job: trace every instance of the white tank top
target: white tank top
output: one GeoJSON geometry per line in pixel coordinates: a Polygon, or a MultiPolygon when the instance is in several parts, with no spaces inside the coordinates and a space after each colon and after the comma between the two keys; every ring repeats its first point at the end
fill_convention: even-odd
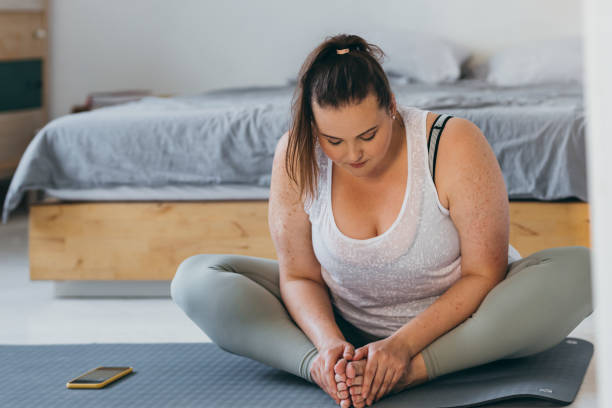
{"type": "MultiPolygon", "coordinates": [[[[399,214],[389,229],[380,235],[369,239],[356,239],[346,236],[337,228],[331,208],[331,177],[332,161],[325,155],[317,141],[315,151],[319,168],[318,188],[314,199],[306,199],[304,206],[312,225],[312,243],[315,255],[321,265],[322,277],[330,290],[332,303],[344,319],[358,328],[377,337],[387,337],[427,308],[461,277],[460,238],[448,212],[439,201],[436,188],[429,172],[426,129],[427,111],[409,107],[399,107],[406,128],[408,174],[404,200],[399,214]]],[[[521,259],[520,254],[510,245],[508,263],[521,259]]]]}

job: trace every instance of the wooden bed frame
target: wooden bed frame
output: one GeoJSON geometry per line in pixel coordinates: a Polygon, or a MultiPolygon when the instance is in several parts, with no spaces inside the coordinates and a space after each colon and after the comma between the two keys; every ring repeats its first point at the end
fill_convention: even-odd
{"type": "MultiPolygon", "coordinates": [[[[29,237],[30,279],[38,280],[171,280],[179,264],[189,256],[201,253],[230,253],[277,259],[268,228],[268,200],[252,201],[147,202],[30,202],[29,237]]],[[[532,201],[510,201],[510,243],[524,256],[545,248],[577,245],[590,247],[588,203],[577,201],[550,202],[532,201]]]]}

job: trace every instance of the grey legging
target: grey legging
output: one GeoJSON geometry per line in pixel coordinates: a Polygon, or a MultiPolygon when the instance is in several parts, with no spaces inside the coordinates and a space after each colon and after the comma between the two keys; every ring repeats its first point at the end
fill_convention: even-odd
{"type": "MultiPolygon", "coordinates": [[[[558,344],[581,322],[592,313],[590,249],[579,246],[544,249],[510,264],[505,279],[490,291],[472,316],[437,339],[421,351],[430,379],[452,372],[502,359],[523,357],[543,351],[558,344]]],[[[229,352],[250,358],[301,377],[310,382],[309,368],[318,350],[289,315],[282,302],[279,286],[279,268],[276,260],[238,255],[203,254],[190,257],[181,263],[171,284],[171,296],[191,320],[221,348],[229,352]]],[[[336,322],[348,342],[356,347],[380,339],[358,329],[340,317],[334,308],[336,322]]]]}

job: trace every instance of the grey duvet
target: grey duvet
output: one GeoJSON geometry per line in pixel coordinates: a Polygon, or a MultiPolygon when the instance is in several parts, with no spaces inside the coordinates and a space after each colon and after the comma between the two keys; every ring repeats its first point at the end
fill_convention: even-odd
{"type": "MultiPolygon", "coordinates": [[[[278,139],[288,130],[294,86],[284,86],[223,89],[190,96],[167,98],[149,97],[136,102],[60,117],[48,123],[34,138],[23,155],[10,185],[3,207],[3,222],[7,221],[10,211],[15,208],[26,190],[82,190],[127,187],[135,191],[141,187],[150,192],[162,187],[195,187],[227,184],[269,187],[273,156],[278,139]]],[[[496,155],[504,176],[510,199],[558,200],[573,197],[587,202],[585,131],[582,89],[579,85],[557,84],[509,88],[495,87],[478,80],[462,80],[455,83],[440,85],[413,84],[391,85],[399,104],[453,115],[471,120],[482,130],[496,155]]],[[[180,188],[176,198],[180,200],[180,188]]]]}

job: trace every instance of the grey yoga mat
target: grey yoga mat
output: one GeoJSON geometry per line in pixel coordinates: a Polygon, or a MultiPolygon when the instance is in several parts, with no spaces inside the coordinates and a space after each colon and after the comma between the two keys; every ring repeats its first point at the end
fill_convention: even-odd
{"type": "MultiPolygon", "coordinates": [[[[298,377],[224,350],[212,343],[110,344],[95,343],[71,345],[0,345],[0,407],[149,407],[337,407],[334,401],[317,386],[298,377]],[[109,366],[133,366],[134,372],[102,389],[66,389],[66,381],[100,365],[109,366]]],[[[529,406],[538,406],[535,399],[544,399],[554,406],[570,404],[575,398],[593,353],[593,346],[590,342],[575,338],[567,338],[555,347],[535,355],[517,359],[502,360],[449,374],[383,399],[371,406],[382,407],[461,407],[476,406],[512,398],[531,398],[529,406]]]]}

